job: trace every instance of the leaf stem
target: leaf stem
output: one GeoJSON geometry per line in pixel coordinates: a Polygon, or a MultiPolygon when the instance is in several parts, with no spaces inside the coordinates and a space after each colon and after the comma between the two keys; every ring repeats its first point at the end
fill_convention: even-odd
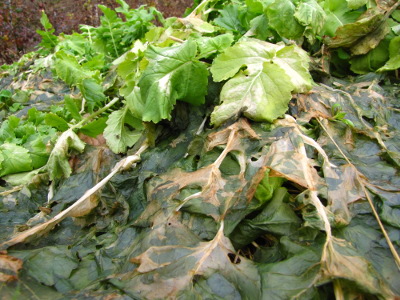
{"type": "Polygon", "coordinates": [[[209,3],[210,2],[215,1],[213,0],[203,0],[187,17],[185,18],[191,18],[195,16],[199,11],[204,10],[204,9],[209,3]]]}
{"type": "Polygon", "coordinates": [[[112,100],[106,105],[92,114],[82,120],[78,123],[72,126],[71,125],[71,129],[75,129],[80,128],[86,123],[97,117],[99,115],[106,111],[110,108],[121,99],[117,98],[115,98],[112,100]]]}

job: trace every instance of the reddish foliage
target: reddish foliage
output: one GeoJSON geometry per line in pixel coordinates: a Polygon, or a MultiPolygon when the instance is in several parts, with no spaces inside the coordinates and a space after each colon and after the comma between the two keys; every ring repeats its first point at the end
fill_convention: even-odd
{"type": "MultiPolygon", "coordinates": [[[[57,34],[61,32],[70,33],[74,31],[78,31],[79,24],[98,25],[100,12],[96,5],[102,4],[112,8],[118,6],[115,0],[4,0],[0,2],[0,65],[4,63],[11,63],[16,60],[26,52],[34,50],[34,48],[40,41],[40,37],[36,32],[37,29],[42,29],[40,22],[41,10],[45,11],[54,27],[57,34]]],[[[187,7],[191,6],[194,1],[190,0],[160,1],[159,0],[124,0],[133,8],[143,5],[156,6],[166,17],[173,16],[181,16],[187,7]]]]}

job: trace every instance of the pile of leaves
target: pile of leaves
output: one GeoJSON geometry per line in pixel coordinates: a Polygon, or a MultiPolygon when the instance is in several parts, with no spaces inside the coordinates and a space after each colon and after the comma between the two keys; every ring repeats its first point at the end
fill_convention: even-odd
{"type": "Polygon", "coordinates": [[[43,13],[40,49],[24,56],[18,63],[1,67],[0,175],[3,181],[0,194],[1,251],[0,256],[0,292],[7,298],[58,299],[290,299],[394,299],[400,296],[400,193],[400,142],[399,138],[400,110],[397,71],[400,66],[400,18],[398,1],[366,0],[260,0],[232,1],[204,0],[183,18],[165,18],[154,8],[131,9],[123,0],[116,0],[120,6],[115,11],[100,5],[103,14],[99,27],[81,25],[81,33],[56,36],[47,16],[43,13]]]}

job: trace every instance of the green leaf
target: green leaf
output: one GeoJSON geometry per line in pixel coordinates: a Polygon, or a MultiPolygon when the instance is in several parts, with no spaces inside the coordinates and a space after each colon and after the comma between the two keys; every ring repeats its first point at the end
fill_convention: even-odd
{"type": "Polygon", "coordinates": [[[84,69],[78,62],[75,56],[68,54],[61,50],[55,53],[56,62],[55,60],[55,69],[58,77],[70,85],[76,85],[81,83],[85,78],[89,78],[93,76],[95,72],[84,69]]]}
{"type": "Polygon", "coordinates": [[[238,116],[242,111],[248,117],[254,120],[271,122],[284,113],[291,98],[291,92],[305,92],[311,88],[312,79],[308,71],[308,55],[297,46],[280,46],[253,39],[246,39],[229,48],[215,59],[211,69],[214,81],[223,81],[233,76],[244,66],[248,67],[244,72],[240,73],[224,85],[220,97],[222,104],[215,108],[211,116],[212,123],[218,126],[231,117],[238,116]]]}
{"type": "Polygon", "coordinates": [[[20,119],[15,116],[12,115],[8,117],[8,119],[3,121],[0,128],[0,141],[4,142],[7,141],[13,141],[16,137],[15,133],[15,129],[18,128],[18,127],[20,123],[20,119]]]}
{"type": "Polygon", "coordinates": [[[42,25],[45,30],[44,31],[40,30],[35,31],[42,37],[42,42],[41,40],[40,46],[51,50],[52,49],[57,45],[58,41],[58,37],[54,35],[53,34],[55,30],[49,20],[44,10],[42,10],[40,21],[42,25]]]}
{"type": "Polygon", "coordinates": [[[53,113],[48,113],[47,115],[46,113],[45,120],[46,124],[53,127],[58,129],[60,131],[64,131],[68,129],[69,127],[68,123],[62,118],[57,115],[53,113]]]}
{"type": "Polygon", "coordinates": [[[102,86],[97,83],[93,78],[86,78],[81,81],[83,82],[78,85],[78,86],[84,98],[87,102],[89,112],[93,112],[94,108],[96,107],[100,107],[102,103],[104,103],[106,99],[106,96],[104,95],[102,86]]]}
{"type": "Polygon", "coordinates": [[[263,0],[246,0],[246,4],[247,8],[251,13],[262,14],[264,11],[265,5],[263,0]]]}
{"type": "Polygon", "coordinates": [[[389,47],[389,59],[384,66],[377,70],[379,72],[395,70],[400,68],[400,36],[398,36],[393,38],[390,42],[389,47]]]}
{"type": "Polygon", "coordinates": [[[349,8],[353,10],[355,10],[367,4],[369,0],[346,0],[349,8]]]}
{"type": "Polygon", "coordinates": [[[280,36],[289,39],[296,39],[301,37],[304,31],[304,27],[300,25],[294,16],[296,9],[295,5],[293,4],[291,0],[279,0],[269,5],[266,10],[270,26],[277,31],[280,36]]]}
{"type": "Polygon", "coordinates": [[[144,102],[140,92],[140,88],[136,86],[135,86],[130,94],[129,94],[125,96],[126,98],[127,106],[134,117],[138,119],[142,119],[145,111],[145,102],[144,102]]]}
{"type": "Polygon", "coordinates": [[[75,99],[67,95],[64,97],[64,101],[66,109],[67,109],[73,118],[77,121],[83,120],[82,119],[82,117],[80,113],[79,114],[80,108],[77,102],[81,102],[77,99],[75,99]]]}
{"type": "Polygon", "coordinates": [[[143,126],[140,120],[133,117],[127,106],[122,109],[111,113],[106,123],[107,125],[104,131],[104,137],[106,140],[108,145],[113,152],[118,153],[126,152],[128,147],[132,147],[140,137],[142,132],[143,126]]]}
{"type": "Polygon", "coordinates": [[[351,69],[354,72],[358,74],[366,74],[370,72],[374,72],[385,65],[389,58],[389,50],[388,52],[389,44],[389,40],[384,39],[376,48],[370,51],[366,54],[353,57],[350,59],[351,69]]]}
{"type": "Polygon", "coordinates": [[[345,1],[341,0],[326,0],[324,3],[324,8],[326,15],[326,21],[324,27],[322,31],[322,35],[334,36],[337,29],[338,28],[346,24],[355,22],[362,13],[362,11],[350,11],[345,1]]]}
{"type": "Polygon", "coordinates": [[[49,30],[51,30],[53,26],[52,25],[49,20],[44,10],[42,10],[41,19],[40,17],[40,22],[44,29],[49,30]]]}
{"type": "Polygon", "coordinates": [[[268,201],[272,198],[274,191],[281,186],[284,181],[284,178],[278,177],[271,177],[269,176],[270,170],[268,169],[265,173],[265,174],[262,180],[259,184],[257,188],[256,192],[254,196],[260,201],[264,203],[268,201]]]}
{"type": "Polygon", "coordinates": [[[27,149],[17,145],[9,143],[5,143],[0,146],[0,152],[3,159],[1,164],[0,177],[9,174],[23,172],[32,170],[32,160],[29,154],[27,149]]]}
{"type": "Polygon", "coordinates": [[[165,48],[159,48],[150,46],[145,53],[146,57],[150,62],[140,79],[138,85],[141,90],[141,95],[145,103],[143,115],[143,121],[152,121],[156,123],[163,119],[170,119],[170,113],[177,100],[181,100],[196,105],[204,103],[205,99],[206,89],[208,81],[207,77],[208,73],[206,66],[195,58],[197,53],[197,47],[195,41],[189,40],[181,45],[165,48]]]}
{"type": "Polygon", "coordinates": [[[103,133],[104,129],[106,128],[106,124],[108,117],[101,117],[103,118],[99,118],[87,124],[80,128],[80,132],[81,132],[86,135],[94,138],[98,136],[99,134],[103,133]]]}
{"type": "Polygon", "coordinates": [[[254,18],[250,21],[250,27],[247,33],[246,32],[246,36],[251,37],[253,37],[262,40],[267,40],[268,37],[272,37],[274,35],[273,34],[269,27],[267,16],[264,14],[261,15],[254,18]]]}
{"type": "Polygon", "coordinates": [[[231,78],[244,66],[246,66],[250,73],[255,72],[263,68],[263,62],[269,62],[273,59],[277,51],[282,48],[280,46],[254,39],[249,39],[236,43],[233,47],[228,48],[214,60],[210,70],[212,74],[214,81],[219,82],[231,78]]]}
{"type": "Polygon", "coordinates": [[[220,97],[222,104],[214,109],[211,115],[211,123],[218,126],[233,116],[238,116],[243,112],[246,117],[256,121],[267,121],[271,122],[285,113],[288,108],[288,104],[291,98],[291,91],[295,88],[291,84],[290,79],[282,70],[280,67],[272,63],[265,63],[264,68],[257,73],[247,75],[240,73],[224,85],[220,97]]]}
{"type": "MultiPolygon", "coordinates": [[[[14,174],[10,174],[3,177],[2,179],[12,186],[16,186],[25,185],[31,183],[33,178],[37,175],[38,175],[41,170],[42,169],[35,169],[31,171],[14,174]]],[[[0,153],[0,157],[1,159],[1,155],[0,153]]]]}
{"type": "Polygon", "coordinates": [[[245,28],[243,26],[241,22],[242,17],[241,6],[240,6],[236,4],[228,4],[230,5],[226,5],[223,9],[218,12],[220,12],[220,16],[215,19],[214,22],[217,25],[226,29],[236,32],[243,33],[245,32],[245,28]]]}
{"type": "Polygon", "coordinates": [[[314,43],[316,36],[320,35],[325,23],[326,15],[324,11],[320,5],[314,0],[307,0],[300,3],[296,10],[295,17],[301,25],[303,25],[305,28],[304,34],[311,43],[314,43]]]}
{"type": "Polygon", "coordinates": [[[217,54],[222,52],[227,48],[233,43],[234,37],[231,33],[230,33],[219,35],[215,37],[202,37],[196,40],[198,47],[200,53],[198,57],[201,58],[206,58],[214,54],[217,54]]]}
{"type": "Polygon", "coordinates": [[[47,152],[47,148],[42,136],[38,136],[37,138],[23,145],[27,148],[32,161],[32,165],[33,169],[36,169],[41,167],[45,165],[46,164],[49,157],[49,153],[47,152]]]}
{"type": "Polygon", "coordinates": [[[74,149],[80,152],[84,150],[85,145],[73,131],[69,129],[62,134],[58,139],[57,142],[51,152],[48,162],[46,166],[48,173],[49,171],[50,179],[52,180],[63,177],[67,178],[71,174],[72,170],[70,165],[68,161],[69,155],[69,150],[74,149]]]}

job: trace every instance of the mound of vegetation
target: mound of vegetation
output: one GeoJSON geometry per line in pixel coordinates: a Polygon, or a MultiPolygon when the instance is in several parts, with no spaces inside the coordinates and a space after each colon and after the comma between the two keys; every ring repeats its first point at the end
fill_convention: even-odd
{"type": "Polygon", "coordinates": [[[0,256],[0,291],[5,298],[48,299],[328,299],[396,299],[400,294],[400,179],[398,175],[400,164],[400,117],[398,69],[400,65],[400,2],[388,0],[234,0],[230,1],[204,0],[183,18],[164,18],[155,8],[132,9],[122,0],[115,0],[120,6],[114,10],[98,5],[103,13],[99,27],[80,25],[80,33],[54,35],[54,28],[43,12],[40,49],[24,56],[15,64],[1,66],[0,95],[0,174],[2,181],[0,196],[1,251],[0,256]]]}

